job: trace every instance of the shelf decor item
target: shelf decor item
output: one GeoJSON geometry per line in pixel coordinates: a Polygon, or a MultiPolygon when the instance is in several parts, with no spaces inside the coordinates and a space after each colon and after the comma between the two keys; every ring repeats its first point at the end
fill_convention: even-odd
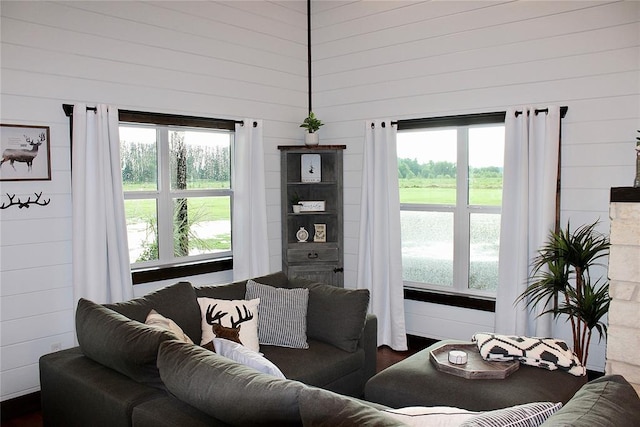
{"type": "Polygon", "coordinates": [[[307,241],[309,237],[309,233],[308,232],[304,227],[300,227],[296,234],[296,239],[297,237],[298,242],[305,242],[307,241]]]}
{"type": "Polygon", "coordinates": [[[326,224],[314,224],[314,229],[315,231],[313,241],[316,242],[326,242],[326,224]]]}
{"type": "Polygon", "coordinates": [[[302,201],[300,202],[301,208],[301,212],[324,212],[325,210],[325,201],[302,201]]]}
{"type": "Polygon", "coordinates": [[[295,192],[291,195],[290,200],[291,204],[293,213],[300,213],[302,206],[300,203],[300,197],[297,192],[295,192]]]}
{"type": "Polygon", "coordinates": [[[306,183],[310,183],[321,182],[321,158],[320,154],[302,154],[301,157],[301,182],[306,183]]]}
{"type": "Polygon", "coordinates": [[[312,111],[310,111],[308,117],[303,120],[305,121],[299,126],[308,130],[305,134],[305,145],[314,146],[319,144],[319,137],[317,133],[320,127],[324,125],[314,114],[312,111]]]}

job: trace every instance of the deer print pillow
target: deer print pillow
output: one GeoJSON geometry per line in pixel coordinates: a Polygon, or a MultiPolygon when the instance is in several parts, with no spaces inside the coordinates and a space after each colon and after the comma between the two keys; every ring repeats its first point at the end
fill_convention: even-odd
{"type": "Polygon", "coordinates": [[[226,300],[202,297],[197,299],[201,312],[202,337],[201,346],[212,341],[214,337],[219,337],[213,330],[223,331],[226,338],[237,333],[241,344],[254,351],[259,352],[258,327],[258,309],[260,301],[259,298],[248,300],[226,300]]]}

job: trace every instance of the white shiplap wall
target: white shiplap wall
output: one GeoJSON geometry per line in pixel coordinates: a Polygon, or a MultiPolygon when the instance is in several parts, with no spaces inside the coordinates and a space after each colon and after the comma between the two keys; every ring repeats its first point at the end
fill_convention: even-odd
{"type": "MultiPolygon", "coordinates": [[[[632,185],[634,173],[634,142],[640,116],[639,80],[640,2],[517,1],[421,2],[388,1],[366,2],[333,2],[313,1],[312,24],[314,111],[329,124],[322,129],[322,142],[346,144],[345,169],[345,284],[353,285],[356,279],[362,147],[365,119],[403,119],[506,110],[507,106],[556,104],[570,107],[563,125],[562,174],[562,220],[578,224],[601,218],[601,231],[608,232],[608,195],[610,187],[632,185]]],[[[464,310],[409,301],[405,304],[408,333],[430,337],[468,339],[475,331],[493,329],[493,316],[472,310],[464,310]]],[[[604,371],[604,342],[599,346],[596,341],[590,357],[590,368],[604,371]]],[[[569,335],[560,325],[556,333],[561,336],[569,335]]]]}
{"type": "MultiPolygon", "coordinates": [[[[50,352],[54,343],[66,348],[74,345],[74,306],[71,284],[71,219],[69,123],[62,110],[61,104],[79,102],[111,104],[126,109],[233,119],[255,118],[264,120],[269,232],[272,271],[280,270],[279,159],[277,145],[300,143],[299,119],[307,114],[306,1],[153,2],[19,2],[4,1],[0,4],[1,22],[1,122],[51,126],[52,180],[36,182],[1,182],[0,194],[4,202],[6,192],[23,197],[39,191],[52,202],[46,207],[0,210],[1,401],[39,390],[37,361],[41,355],[50,352]]],[[[197,284],[226,282],[230,275],[219,274],[186,278],[197,284]]],[[[135,294],[140,295],[164,283],[136,287],[135,294]]]]}
{"type": "MultiPolygon", "coordinates": [[[[2,122],[51,126],[53,176],[50,182],[1,182],[0,198],[7,192],[25,196],[39,190],[53,201],[45,208],[0,211],[0,373],[1,401],[38,390],[37,358],[59,342],[65,348],[73,345],[73,303],[71,293],[71,221],[68,122],[61,109],[62,102],[110,103],[127,109],[238,119],[245,117],[264,119],[271,270],[280,269],[279,144],[299,144],[300,134],[297,125],[306,112],[306,1],[152,2],[0,2],[1,32],[0,118],[2,122]]],[[[639,118],[638,2],[413,2],[391,1],[346,2],[313,0],[314,109],[327,125],[322,130],[322,142],[346,144],[345,163],[345,279],[348,286],[356,281],[363,120],[378,118],[400,119],[493,111],[520,104],[558,104],[570,107],[563,129],[563,218],[578,223],[602,217],[604,231],[608,230],[608,187],[630,185],[633,173],[633,141],[639,118]]],[[[487,314],[407,301],[407,323],[410,333],[438,338],[467,338],[474,330],[491,328],[493,317],[487,314]]],[[[594,370],[603,368],[604,352],[600,346],[590,355],[594,370]]],[[[195,283],[221,283],[229,278],[224,275],[190,278],[195,283]]],[[[138,296],[164,283],[135,288],[138,296]]]]}

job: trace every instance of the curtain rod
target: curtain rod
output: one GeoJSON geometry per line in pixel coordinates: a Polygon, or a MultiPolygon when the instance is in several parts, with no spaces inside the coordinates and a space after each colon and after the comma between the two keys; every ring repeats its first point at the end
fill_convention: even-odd
{"type": "MultiPolygon", "coordinates": [[[[217,122],[221,124],[228,124],[232,123],[244,126],[244,121],[240,120],[218,119],[193,116],[180,115],[148,112],[129,110],[118,110],[121,117],[129,117],[133,116],[145,119],[145,122],[150,122],[157,121],[162,123],[172,119],[177,119],[177,123],[172,123],[178,125],[179,125],[186,121],[205,123],[213,123],[217,122]]],[[[71,104],[63,104],[62,107],[67,117],[71,117],[73,114],[73,110],[74,106],[71,104]]],[[[87,111],[95,111],[97,110],[95,106],[86,106],[87,111]]],[[[253,121],[253,127],[257,127],[257,121],[253,121]]]]}
{"type": "MultiPolygon", "coordinates": [[[[391,125],[400,125],[404,129],[419,128],[424,127],[424,123],[428,123],[433,127],[447,126],[450,122],[455,122],[459,124],[461,116],[465,118],[468,125],[489,123],[493,121],[504,121],[506,115],[506,111],[499,111],[497,112],[479,113],[475,114],[461,115],[455,115],[438,117],[400,120],[394,121],[390,121],[391,125]]],[[[568,106],[560,106],[560,115],[561,119],[565,118],[566,114],[568,110],[568,106]]],[[[542,112],[548,112],[548,108],[543,109],[535,109],[535,114],[542,112]]],[[[516,111],[516,117],[522,113],[522,111],[516,111]]]]}

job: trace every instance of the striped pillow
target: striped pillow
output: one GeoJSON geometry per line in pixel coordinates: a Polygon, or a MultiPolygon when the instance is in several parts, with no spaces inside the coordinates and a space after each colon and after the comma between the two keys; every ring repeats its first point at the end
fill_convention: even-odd
{"type": "Polygon", "coordinates": [[[308,348],[306,330],[309,289],[303,288],[297,288],[293,289],[279,288],[261,284],[249,279],[246,286],[246,299],[260,298],[260,315],[258,321],[258,336],[260,344],[303,349],[308,348]]]}
{"type": "Polygon", "coordinates": [[[502,409],[485,412],[466,421],[459,426],[461,427],[535,427],[539,426],[562,407],[562,403],[542,402],[537,402],[513,406],[502,409]]]}

